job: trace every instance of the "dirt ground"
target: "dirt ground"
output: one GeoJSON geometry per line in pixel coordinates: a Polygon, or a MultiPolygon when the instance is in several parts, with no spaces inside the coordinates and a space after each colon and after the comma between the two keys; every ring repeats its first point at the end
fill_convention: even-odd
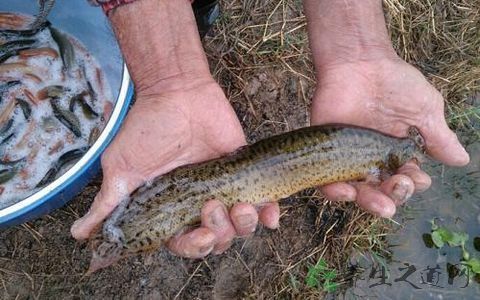
{"type": "MultiPolygon", "coordinates": [[[[90,254],[85,244],[76,243],[70,236],[69,229],[74,220],[86,212],[101,183],[100,178],[93,182],[67,206],[37,220],[0,232],[0,298],[5,299],[231,299],[245,298],[256,299],[317,299],[323,295],[321,291],[307,287],[304,282],[308,267],[322,257],[340,273],[339,280],[347,285],[356,268],[349,264],[348,255],[354,247],[372,248],[371,243],[382,230],[383,223],[350,205],[330,204],[315,190],[305,191],[281,202],[282,216],[280,230],[260,228],[249,238],[236,240],[231,249],[219,256],[211,256],[204,260],[188,260],[175,257],[164,250],[157,253],[134,257],[87,277],[83,275],[87,268],[90,254]]],[[[213,73],[225,90],[241,121],[250,142],[278,133],[307,125],[309,104],[314,88],[314,79],[306,36],[305,19],[302,13],[301,1],[238,0],[222,2],[223,12],[218,24],[204,42],[213,73]]],[[[430,1],[410,1],[390,0],[385,2],[388,12],[389,27],[396,48],[401,56],[420,67],[436,84],[444,93],[460,102],[464,99],[459,96],[478,91],[478,81],[468,81],[464,86],[468,91],[459,87],[464,77],[459,77],[458,72],[443,68],[449,64],[453,65],[462,59],[468,63],[471,48],[463,47],[463,52],[454,63],[446,51],[437,51],[446,57],[441,63],[432,59],[438,49],[425,47],[416,53],[413,45],[425,39],[425,30],[419,27],[430,24],[430,11],[446,13],[435,16],[444,20],[456,20],[462,16],[449,14],[450,4],[440,0],[433,8],[430,1]]],[[[429,42],[440,47],[450,41],[442,38],[438,30],[430,36],[429,42]]],[[[463,72],[462,76],[480,73],[478,68],[463,72]]],[[[465,1],[450,1],[469,8],[465,1]]],[[[461,35],[464,43],[468,42],[468,33],[461,35]]],[[[449,113],[455,113],[457,108],[452,105],[449,113]]],[[[451,34],[447,34],[454,41],[460,40],[451,34]]],[[[454,124],[458,125],[464,119],[458,118],[454,124]]],[[[478,44],[471,47],[478,51],[478,44]]],[[[441,26],[439,19],[435,26],[441,26]]]]}
{"type": "MultiPolygon", "coordinates": [[[[325,230],[329,230],[329,238],[342,233],[346,228],[346,220],[350,217],[345,210],[333,208],[319,201],[309,200],[311,193],[305,193],[303,198],[293,198],[284,202],[282,208],[282,229],[275,231],[260,228],[253,237],[243,240],[237,240],[231,249],[222,255],[202,260],[190,260],[177,258],[164,251],[149,255],[129,259],[113,267],[97,273],[90,277],[84,277],[83,274],[88,266],[89,252],[85,245],[75,243],[69,235],[69,226],[75,220],[77,212],[84,212],[98,188],[90,185],[70,206],[41,219],[22,226],[6,230],[0,233],[0,281],[2,288],[1,299],[56,299],[83,298],[106,299],[127,298],[162,299],[234,299],[250,295],[255,298],[268,298],[283,291],[272,290],[271,280],[275,278],[298,280],[298,271],[306,267],[305,251],[314,249],[325,242],[325,230]],[[286,261],[298,263],[286,265],[286,261]]],[[[300,296],[301,290],[300,286],[297,292],[300,296]]]]}

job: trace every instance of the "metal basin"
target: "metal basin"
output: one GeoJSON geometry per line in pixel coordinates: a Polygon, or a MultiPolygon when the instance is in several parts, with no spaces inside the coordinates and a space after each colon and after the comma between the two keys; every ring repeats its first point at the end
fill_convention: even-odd
{"type": "MultiPolygon", "coordinates": [[[[95,143],[79,161],[64,174],[43,189],[15,204],[0,210],[0,228],[16,225],[36,218],[46,214],[64,205],[82,190],[94,176],[98,175],[100,168],[100,157],[119,129],[126,114],[133,95],[133,86],[114,35],[106,18],[100,8],[91,7],[86,0],[77,1],[58,1],[48,18],[55,27],[70,34],[84,44],[100,65],[111,88],[114,100],[114,108],[105,128],[95,143]]],[[[14,1],[0,1],[0,11],[15,12],[34,15],[38,10],[38,0],[30,0],[14,1]]]]}

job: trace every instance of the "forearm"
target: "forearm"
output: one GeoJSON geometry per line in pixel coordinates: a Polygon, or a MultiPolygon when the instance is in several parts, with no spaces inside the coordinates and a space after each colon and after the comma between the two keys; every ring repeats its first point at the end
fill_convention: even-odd
{"type": "Polygon", "coordinates": [[[317,71],[332,64],[363,60],[373,60],[396,56],[392,45],[386,27],[381,0],[304,0],[305,13],[307,17],[310,44],[315,64],[317,71]]]}
{"type": "Polygon", "coordinates": [[[113,10],[109,15],[131,75],[136,85],[137,93],[153,94],[170,90],[180,88],[182,83],[190,82],[199,78],[209,78],[210,76],[207,60],[200,41],[190,1],[186,0],[139,0],[129,4],[121,6],[113,10]]]}

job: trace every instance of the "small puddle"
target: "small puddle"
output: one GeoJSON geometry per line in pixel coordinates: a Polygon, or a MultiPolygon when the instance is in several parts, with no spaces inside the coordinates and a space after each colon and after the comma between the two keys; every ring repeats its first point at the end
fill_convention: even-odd
{"type": "MultiPolygon", "coordinates": [[[[387,238],[392,255],[388,262],[379,264],[377,260],[371,260],[372,255],[358,256],[358,263],[365,271],[361,273],[355,281],[353,286],[341,297],[345,299],[475,299],[480,297],[480,280],[471,273],[465,272],[456,272],[454,266],[459,266],[462,255],[461,247],[450,247],[446,245],[440,249],[433,247],[429,248],[424,240],[431,231],[432,227],[430,220],[436,218],[436,223],[453,231],[468,233],[469,237],[466,248],[471,257],[476,257],[480,259],[479,245],[474,249],[474,238],[480,236],[480,144],[478,140],[470,144],[467,149],[471,156],[471,162],[466,168],[450,168],[437,163],[426,164],[425,169],[432,177],[433,182],[432,186],[428,191],[413,198],[400,212],[395,219],[403,227],[387,238]]],[[[478,237],[475,243],[480,244],[478,237]]]]}

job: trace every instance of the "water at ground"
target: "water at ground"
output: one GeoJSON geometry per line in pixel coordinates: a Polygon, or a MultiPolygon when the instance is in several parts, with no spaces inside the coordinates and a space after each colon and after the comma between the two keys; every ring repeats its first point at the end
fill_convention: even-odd
{"type": "Polygon", "coordinates": [[[413,198],[402,210],[395,219],[401,226],[397,232],[389,236],[388,240],[392,254],[391,258],[386,260],[377,259],[371,254],[354,258],[365,270],[358,278],[353,286],[344,296],[347,299],[473,299],[480,297],[480,281],[474,278],[473,274],[459,272],[454,276],[447,271],[447,265],[454,265],[459,266],[462,255],[461,248],[445,246],[440,249],[433,247],[429,248],[423,238],[431,232],[432,226],[430,220],[436,218],[436,223],[453,231],[465,232],[470,236],[465,249],[474,257],[480,258],[480,251],[475,250],[473,243],[474,238],[480,236],[480,142],[476,141],[466,147],[471,156],[471,163],[465,168],[446,167],[440,164],[432,162],[428,163],[425,169],[432,177],[433,182],[432,186],[428,191],[413,198]]]}

